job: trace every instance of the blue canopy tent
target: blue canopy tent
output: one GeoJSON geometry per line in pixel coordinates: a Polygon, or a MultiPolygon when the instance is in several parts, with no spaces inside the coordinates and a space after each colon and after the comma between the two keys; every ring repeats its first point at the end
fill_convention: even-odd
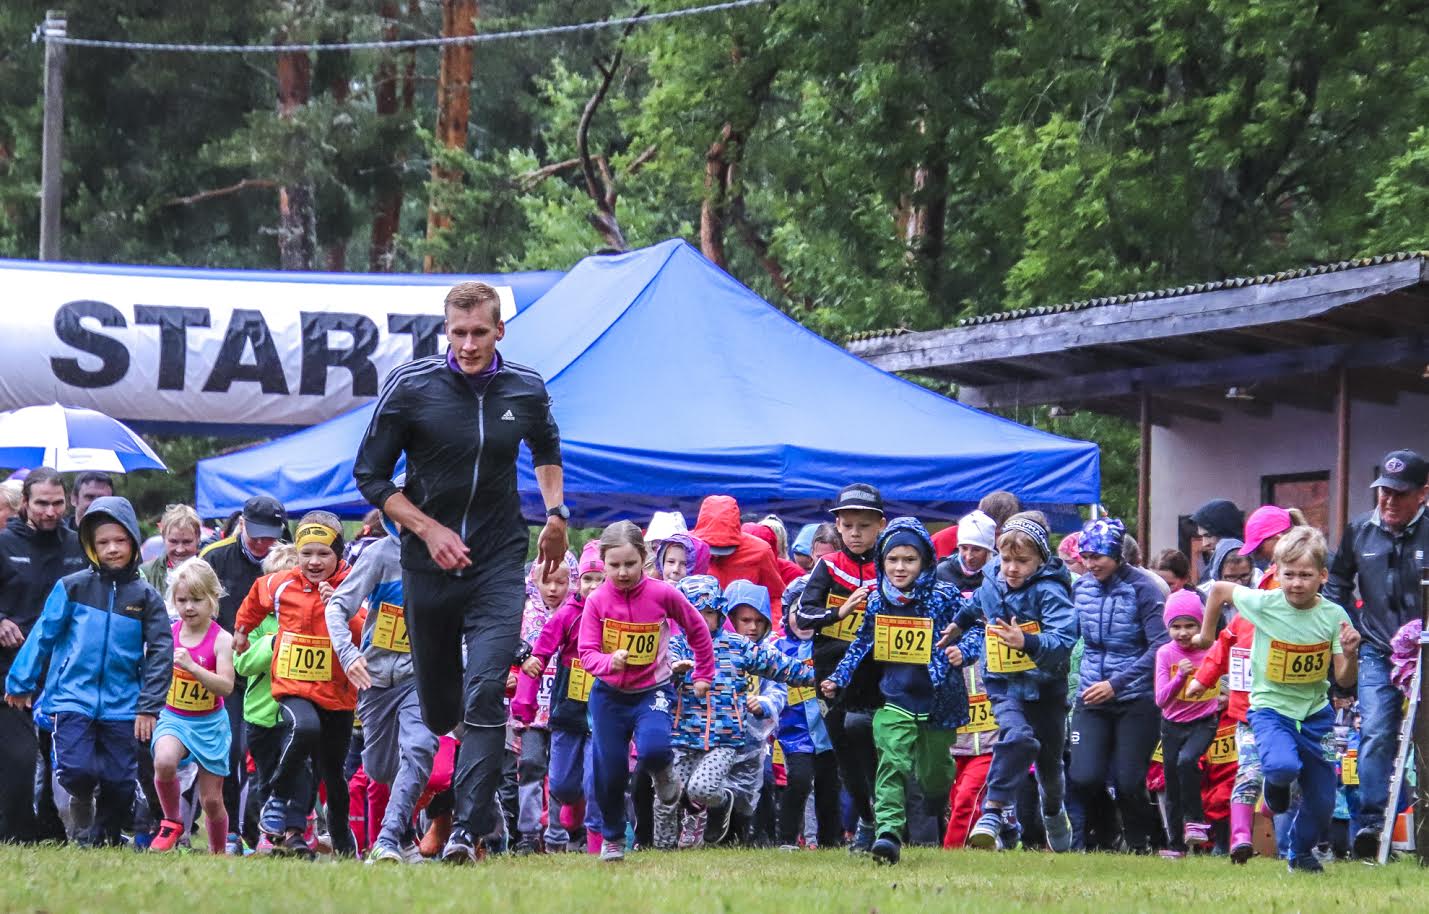
{"type": "MultiPolygon", "coordinates": [[[[876,368],[800,326],[678,239],[634,253],[586,258],[538,301],[509,322],[503,357],[535,367],[546,379],[562,434],[567,502],[577,524],[599,524],[620,517],[644,518],[656,510],[679,509],[693,521],[702,497],[713,492],[733,495],[747,511],[776,511],[792,522],[823,519],[836,489],[853,480],[878,485],[892,513],[912,513],[930,520],[957,518],[993,489],[1006,489],[1072,523],[1074,506],[1099,500],[1099,459],[1097,446],[1052,435],[973,409],[876,368]]],[[[255,492],[269,492],[295,512],[320,507],[357,513],[366,507],[351,478],[352,459],[370,417],[370,405],[274,442],[198,463],[196,504],[206,517],[229,513],[255,492]]],[[[529,519],[545,515],[528,458],[523,456],[519,482],[529,519]]]]}

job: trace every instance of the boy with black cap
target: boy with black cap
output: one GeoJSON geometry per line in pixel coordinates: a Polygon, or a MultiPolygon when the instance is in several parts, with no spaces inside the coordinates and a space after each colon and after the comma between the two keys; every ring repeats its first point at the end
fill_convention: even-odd
{"type": "MultiPolygon", "coordinates": [[[[807,640],[812,632],[815,673],[821,681],[830,676],[859,632],[868,591],[877,584],[876,544],[887,523],[880,492],[870,484],[856,483],[843,487],[832,510],[841,539],[841,549],[817,561],[788,627],[791,634],[807,640]]],[[[877,663],[862,665],[825,714],[825,724],[837,756],[843,783],[860,818],[851,850],[858,853],[869,852],[875,839],[872,800],[876,761],[870,714],[883,704],[877,663]]]]}

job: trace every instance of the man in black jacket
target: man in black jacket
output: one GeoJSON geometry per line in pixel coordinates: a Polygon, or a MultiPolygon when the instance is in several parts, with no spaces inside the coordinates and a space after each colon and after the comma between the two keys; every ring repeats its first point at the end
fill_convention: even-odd
{"type": "Polygon", "coordinates": [[[494,796],[501,774],[507,714],[503,704],[506,678],[519,638],[528,534],[516,486],[516,459],[523,440],[529,448],[548,518],[539,539],[540,559],[551,572],[562,560],[567,541],[559,435],[543,380],[534,370],[503,360],[495,348],[506,332],[495,288],[471,281],[451,288],[444,303],[448,353],[400,365],[387,379],[357,457],[353,474],[364,497],[402,527],[401,552],[406,619],[420,701],[427,726],[439,735],[465,725],[454,778],[454,828],[441,857],[456,864],[476,860],[476,840],[496,827],[494,796]],[[406,486],[400,490],[392,481],[397,460],[405,452],[407,460],[406,486]]]}
{"type": "MultiPolygon", "coordinates": [[[[51,468],[35,468],[23,483],[21,514],[12,518],[0,535],[0,678],[7,674],[18,651],[37,620],[50,592],[61,577],[84,568],[87,564],[76,533],[65,525],[66,495],[62,477],[51,468]]],[[[38,838],[34,807],[38,748],[36,731],[30,711],[0,705],[0,841],[28,842],[38,838]]],[[[59,835],[46,833],[45,837],[62,837],[62,829],[59,835]]]]}
{"type": "Polygon", "coordinates": [[[1386,455],[1374,485],[1377,508],[1348,524],[1330,568],[1324,596],[1347,610],[1363,639],[1360,651],[1358,696],[1362,711],[1361,744],[1359,751],[1360,799],[1359,827],[1353,845],[1356,857],[1373,858],[1376,854],[1389,800],[1388,792],[1402,716],[1402,697],[1390,680],[1390,640],[1402,625],[1421,616],[1419,588],[1420,571],[1429,556],[1429,523],[1425,518],[1425,504],[1429,494],[1429,462],[1412,450],[1398,450],[1386,455]],[[1355,611],[1356,588],[1363,605],[1355,611]]]}

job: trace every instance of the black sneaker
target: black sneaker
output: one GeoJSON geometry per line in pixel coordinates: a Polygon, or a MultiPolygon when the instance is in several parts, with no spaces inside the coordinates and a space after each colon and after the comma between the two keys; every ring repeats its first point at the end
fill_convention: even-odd
{"type": "Polygon", "coordinates": [[[468,830],[462,827],[454,827],[441,853],[440,858],[443,863],[458,865],[478,862],[476,843],[471,836],[468,830]]]}
{"type": "Polygon", "coordinates": [[[285,856],[292,856],[311,859],[316,855],[301,832],[294,831],[285,835],[278,847],[281,849],[281,854],[285,856]]]}
{"type": "Polygon", "coordinates": [[[1274,785],[1267,781],[1264,785],[1264,798],[1266,806],[1273,814],[1278,815],[1288,811],[1291,801],[1291,790],[1290,785],[1274,785]]]}
{"type": "Polygon", "coordinates": [[[707,812],[707,821],[704,832],[703,843],[707,846],[714,846],[722,842],[729,833],[734,805],[734,797],[733,792],[727,789],[723,791],[724,801],[721,806],[709,808],[707,812]]]}
{"type": "Polygon", "coordinates": [[[885,834],[878,837],[871,846],[871,854],[875,861],[883,864],[892,865],[899,863],[901,853],[901,843],[898,838],[890,834],[885,834]]]}
{"type": "Polygon", "coordinates": [[[525,836],[523,835],[513,848],[514,855],[519,857],[532,855],[540,852],[538,841],[534,836],[525,836]]]}
{"type": "Polygon", "coordinates": [[[1372,862],[1377,860],[1382,833],[1382,826],[1367,825],[1358,829],[1353,840],[1352,853],[1355,858],[1372,862]]]}
{"type": "Polygon", "coordinates": [[[866,823],[860,819],[857,824],[853,840],[849,847],[849,853],[854,854],[863,854],[870,853],[876,836],[873,825],[866,823]]]}
{"type": "Polygon", "coordinates": [[[1320,861],[1312,854],[1304,857],[1292,857],[1287,862],[1289,872],[1293,874],[1297,872],[1313,874],[1318,873],[1323,873],[1324,867],[1320,861]]]}

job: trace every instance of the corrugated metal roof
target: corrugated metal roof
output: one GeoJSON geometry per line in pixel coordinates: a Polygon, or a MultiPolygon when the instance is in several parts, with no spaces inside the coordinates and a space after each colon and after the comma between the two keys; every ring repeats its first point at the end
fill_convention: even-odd
{"type": "MultiPolygon", "coordinates": [[[[1257,285],[1263,285],[1312,276],[1415,259],[1429,259],[1429,250],[1380,255],[1250,277],[1229,278],[1224,280],[1092,299],[1048,306],[1040,306],[976,316],[960,320],[953,326],[959,328],[1008,321],[1022,318],[1074,312],[1102,306],[1134,303],[1257,285]]],[[[912,332],[905,327],[862,332],[849,337],[850,342],[894,337],[912,332]]]]}

